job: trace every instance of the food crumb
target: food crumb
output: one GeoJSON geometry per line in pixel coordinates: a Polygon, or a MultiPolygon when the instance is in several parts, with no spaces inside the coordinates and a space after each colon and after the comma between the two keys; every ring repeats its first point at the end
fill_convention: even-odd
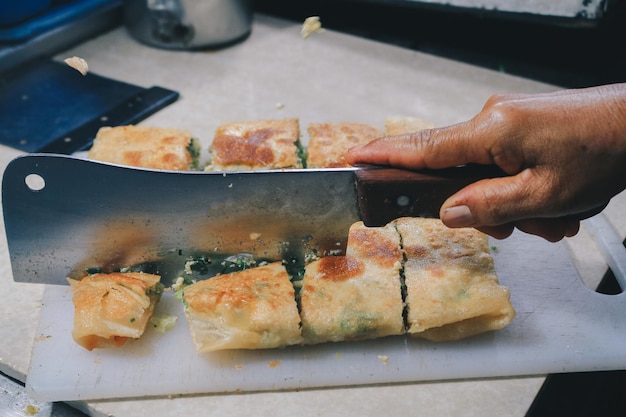
{"type": "Polygon", "coordinates": [[[282,103],[278,102],[275,107],[279,110],[284,108],[286,106],[282,103]]]}
{"type": "Polygon", "coordinates": [[[384,355],[378,355],[378,358],[382,363],[387,364],[389,360],[388,356],[384,355]]]}
{"type": "Polygon", "coordinates": [[[174,328],[177,320],[177,316],[172,315],[163,313],[164,314],[153,315],[149,320],[155,330],[159,333],[164,333],[174,328]]]}
{"type": "Polygon", "coordinates": [[[39,413],[39,409],[37,406],[30,404],[26,406],[25,410],[24,410],[26,415],[30,416],[34,416],[39,413]]]}
{"type": "Polygon", "coordinates": [[[251,241],[252,240],[257,240],[261,237],[261,233],[256,233],[252,232],[254,233],[250,233],[249,237],[251,241]]]}
{"type": "Polygon", "coordinates": [[[319,16],[312,16],[305,19],[302,26],[301,31],[301,36],[305,39],[309,37],[312,34],[316,32],[323,32],[324,29],[322,28],[319,16]]]}
{"type": "Polygon", "coordinates": [[[244,366],[240,364],[237,364],[233,367],[237,370],[240,370],[244,368],[244,366]]]}
{"type": "Polygon", "coordinates": [[[80,72],[83,76],[85,76],[89,70],[87,62],[82,58],[76,56],[65,59],[64,61],[67,65],[75,69],[80,72]]]}
{"type": "Polygon", "coordinates": [[[271,368],[274,368],[280,365],[281,361],[279,360],[276,360],[268,362],[268,366],[271,368]]]}

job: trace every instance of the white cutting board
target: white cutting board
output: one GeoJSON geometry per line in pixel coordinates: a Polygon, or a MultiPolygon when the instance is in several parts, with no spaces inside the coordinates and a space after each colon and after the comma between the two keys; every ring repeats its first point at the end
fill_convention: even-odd
{"type": "Polygon", "coordinates": [[[180,302],[166,293],[156,311],[180,316],[175,328],[163,334],[149,328],[143,338],[118,349],[87,351],[76,345],[71,338],[73,311],[69,286],[48,286],[45,292],[26,385],[29,395],[40,401],[88,400],[113,398],[291,389],[432,380],[523,375],[599,370],[626,369],[626,295],[602,295],[586,288],[571,262],[564,245],[548,243],[539,238],[518,233],[503,241],[492,241],[496,266],[501,283],[509,287],[517,316],[510,326],[502,330],[455,343],[435,343],[399,337],[393,337],[364,342],[329,343],[322,345],[258,351],[238,351],[198,354],[193,348],[180,302]]]}

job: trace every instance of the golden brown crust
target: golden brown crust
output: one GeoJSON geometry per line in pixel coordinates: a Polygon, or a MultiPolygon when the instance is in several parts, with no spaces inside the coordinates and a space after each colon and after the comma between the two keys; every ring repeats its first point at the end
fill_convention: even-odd
{"type": "Polygon", "coordinates": [[[367,228],[360,222],[350,228],[347,256],[325,257],[308,264],[305,269],[301,299],[302,333],[306,344],[334,341],[361,340],[399,334],[403,334],[402,303],[399,273],[402,259],[398,236],[392,225],[381,228],[367,228]],[[381,248],[377,248],[374,242],[378,242],[381,248]]]}
{"type": "Polygon", "coordinates": [[[421,130],[434,128],[435,126],[432,122],[416,117],[387,117],[385,120],[385,134],[389,136],[399,135],[416,132],[421,130]]]}
{"type": "Polygon", "coordinates": [[[318,278],[330,282],[339,282],[357,278],[362,275],[365,269],[364,265],[358,258],[342,256],[329,256],[318,259],[316,266],[318,278]]]}
{"type": "Polygon", "coordinates": [[[161,279],[158,275],[131,272],[127,273],[95,274],[87,276],[80,280],[67,279],[73,292],[72,300],[74,305],[74,325],[72,336],[78,344],[89,350],[96,348],[115,347],[123,345],[128,338],[139,338],[144,332],[146,325],[152,314],[155,305],[160,297],[160,292],[155,288],[161,279]]]}
{"type": "Polygon", "coordinates": [[[351,147],[367,143],[377,138],[382,136],[382,131],[378,128],[369,124],[355,123],[311,123],[308,128],[309,138],[309,143],[307,155],[307,167],[314,168],[326,168],[349,167],[344,158],[345,152],[351,147]]]}
{"type": "Polygon", "coordinates": [[[402,260],[402,253],[399,244],[399,236],[392,224],[384,227],[367,227],[361,222],[357,222],[351,226],[349,233],[346,254],[373,263],[378,267],[383,268],[393,268],[397,267],[397,263],[402,260]]]}
{"type": "Polygon", "coordinates": [[[193,168],[197,162],[194,154],[189,150],[195,146],[191,133],[184,130],[155,127],[129,125],[116,127],[104,127],[100,129],[88,154],[89,159],[125,165],[154,169],[185,171],[193,168]]]}
{"type": "Polygon", "coordinates": [[[396,226],[402,238],[403,246],[407,258],[404,265],[404,273],[407,292],[406,300],[408,311],[408,332],[414,336],[437,341],[455,340],[488,331],[502,328],[513,320],[515,313],[509,299],[509,290],[500,285],[495,270],[493,259],[490,253],[487,236],[474,229],[449,229],[438,219],[404,218],[396,220],[396,226]]]}
{"type": "Polygon", "coordinates": [[[184,289],[185,312],[194,343],[198,353],[225,349],[254,349],[271,348],[297,344],[301,342],[298,314],[294,290],[284,266],[280,262],[219,276],[195,283],[184,289]]]}
{"type": "Polygon", "coordinates": [[[301,167],[301,162],[298,157],[299,123],[297,118],[278,120],[267,120],[225,123],[218,126],[211,147],[211,160],[210,170],[240,170],[294,168],[301,167]]]}

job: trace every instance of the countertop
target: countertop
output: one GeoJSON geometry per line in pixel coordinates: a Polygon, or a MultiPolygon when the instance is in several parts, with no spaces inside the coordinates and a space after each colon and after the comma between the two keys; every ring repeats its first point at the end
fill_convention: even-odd
{"type": "MultiPolygon", "coordinates": [[[[257,14],[250,37],[241,43],[220,51],[174,52],[147,47],[133,40],[123,28],[115,29],[56,56],[58,60],[75,55],[87,59],[91,72],[146,87],[157,85],[179,91],[181,96],[178,101],[145,120],[142,124],[186,128],[205,141],[210,139],[217,125],[222,121],[298,117],[304,127],[312,121],[349,121],[381,124],[387,115],[417,115],[440,125],[458,122],[473,116],[493,92],[544,92],[559,89],[553,86],[327,30],[305,39],[301,37],[299,24],[257,14]]],[[[468,380],[280,392],[81,402],[73,405],[92,416],[145,416],[270,415],[274,416],[311,415],[374,416],[390,414],[432,416],[523,416],[545,379],[543,375],[533,377],[468,380]]],[[[44,285],[13,283],[2,223],[0,242],[1,318],[0,371],[21,381],[26,379],[44,285]]],[[[593,288],[606,272],[607,265],[587,229],[583,228],[579,235],[565,242],[583,279],[593,288]]],[[[604,212],[623,239],[626,234],[625,197],[623,193],[615,198],[604,212]]],[[[1,148],[0,160],[3,167],[20,152],[9,148],[1,148]]]]}

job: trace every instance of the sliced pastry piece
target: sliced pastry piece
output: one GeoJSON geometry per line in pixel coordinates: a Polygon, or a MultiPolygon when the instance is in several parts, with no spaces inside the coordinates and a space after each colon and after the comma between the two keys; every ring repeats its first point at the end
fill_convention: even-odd
{"type": "Polygon", "coordinates": [[[138,272],[95,274],[86,276],[80,280],[68,279],[73,294],[72,301],[74,305],[74,324],[72,334],[74,341],[88,350],[96,348],[118,347],[123,345],[129,338],[136,339],[141,337],[157,303],[162,293],[162,287],[160,283],[160,276],[138,272]]]}
{"type": "Polygon", "coordinates": [[[472,228],[462,229],[449,229],[438,219],[403,218],[396,221],[396,226],[400,234],[406,258],[404,265],[404,277],[406,288],[406,294],[408,333],[414,336],[436,341],[450,341],[505,327],[514,319],[515,312],[511,304],[508,289],[499,284],[494,265],[494,261],[489,249],[488,236],[472,228]]]}
{"type": "Polygon", "coordinates": [[[344,123],[311,123],[308,128],[309,142],[307,153],[307,168],[326,168],[349,167],[344,158],[345,152],[351,147],[367,143],[377,138],[382,136],[382,131],[377,127],[368,124],[358,123],[344,123]]]}
{"type": "Polygon", "coordinates": [[[400,280],[400,271],[402,260],[399,237],[393,226],[368,228],[358,221],[350,229],[346,256],[330,256],[321,258],[312,262],[306,266],[301,291],[301,307],[302,333],[306,344],[367,339],[403,334],[403,305],[400,280]]]}
{"type": "Polygon", "coordinates": [[[434,128],[436,126],[429,121],[420,118],[407,116],[405,117],[395,116],[393,117],[387,117],[384,122],[385,126],[385,134],[389,136],[399,135],[416,132],[421,130],[434,128]]]}
{"type": "Polygon", "coordinates": [[[108,127],[100,128],[97,134],[92,147],[88,153],[88,158],[95,160],[145,168],[182,171],[198,169],[198,163],[200,151],[198,142],[188,131],[168,128],[128,125],[130,126],[108,127]]]}
{"type": "Polygon", "coordinates": [[[299,119],[293,118],[278,120],[266,120],[224,123],[218,126],[210,149],[211,163],[206,169],[215,171],[302,168],[302,163],[300,142],[299,119]]]}
{"type": "Polygon", "coordinates": [[[301,343],[300,323],[294,290],[288,274],[281,262],[275,262],[266,265],[218,276],[192,284],[184,289],[184,297],[185,312],[195,348],[199,352],[205,352],[229,349],[260,349],[281,347],[301,343]]]}

